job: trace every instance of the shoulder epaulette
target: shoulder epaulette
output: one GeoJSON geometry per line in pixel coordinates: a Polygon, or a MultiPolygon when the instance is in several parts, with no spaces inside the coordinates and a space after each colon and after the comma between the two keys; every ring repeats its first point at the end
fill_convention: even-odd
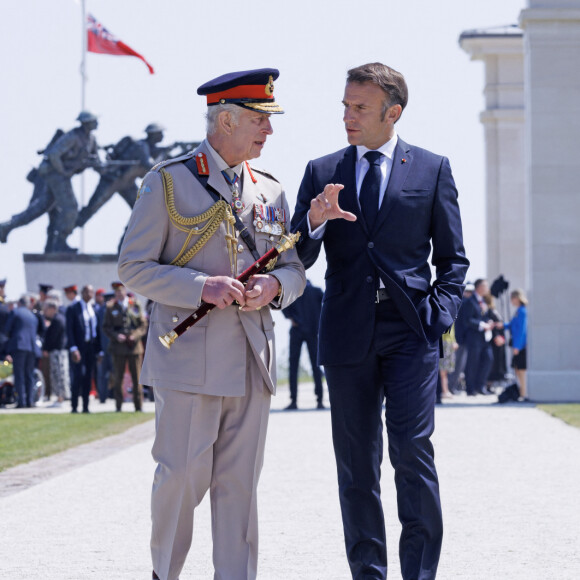
{"type": "Polygon", "coordinates": [[[271,174],[265,170],[251,166],[251,171],[258,173],[275,181],[279,183],[279,181],[271,174]]]}
{"type": "Polygon", "coordinates": [[[153,166],[150,170],[152,172],[158,172],[162,168],[166,167],[169,165],[186,161],[193,157],[194,153],[195,152],[191,151],[183,155],[173,158],[162,161],[153,166]]]}

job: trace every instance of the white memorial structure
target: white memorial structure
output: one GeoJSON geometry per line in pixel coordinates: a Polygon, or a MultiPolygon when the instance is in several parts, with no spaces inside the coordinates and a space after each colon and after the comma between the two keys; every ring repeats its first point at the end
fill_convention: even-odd
{"type": "Polygon", "coordinates": [[[530,298],[528,334],[528,394],[532,401],[580,401],[580,0],[528,0],[528,6],[520,13],[519,26],[466,31],[459,38],[460,45],[474,59],[485,63],[485,111],[480,114],[485,133],[487,177],[486,191],[487,231],[487,275],[490,280],[502,273],[510,283],[510,289],[522,287],[530,298]]]}

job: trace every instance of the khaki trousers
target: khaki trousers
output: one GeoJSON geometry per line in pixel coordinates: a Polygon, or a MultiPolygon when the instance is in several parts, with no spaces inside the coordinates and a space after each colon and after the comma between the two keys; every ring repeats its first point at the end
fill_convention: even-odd
{"type": "Polygon", "coordinates": [[[265,440],[269,415],[271,394],[264,383],[258,367],[250,351],[247,362],[246,381],[246,395],[242,397],[225,397],[197,394],[155,387],[156,419],[156,436],[152,451],[153,457],[158,464],[155,474],[152,493],[152,528],[151,547],[153,568],[161,580],[177,580],[192,542],[194,509],[199,505],[208,489],[210,493],[212,524],[214,580],[250,580],[256,578],[258,549],[257,486],[263,463],[265,440]]]}

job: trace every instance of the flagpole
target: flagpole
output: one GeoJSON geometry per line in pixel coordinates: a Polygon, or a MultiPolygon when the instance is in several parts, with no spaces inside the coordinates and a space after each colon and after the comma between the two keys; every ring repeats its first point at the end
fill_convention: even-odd
{"type": "MultiPolygon", "coordinates": [[[[81,71],[81,111],[85,111],[86,101],[86,85],[87,81],[86,68],[87,42],[86,19],[86,0],[81,0],[81,12],[82,22],[81,26],[82,36],[82,48],[81,71]]],[[[80,207],[83,208],[85,204],[85,186],[84,171],[80,175],[80,207]]],[[[84,253],[85,247],[85,238],[84,225],[80,229],[80,253],[84,253]]]]}

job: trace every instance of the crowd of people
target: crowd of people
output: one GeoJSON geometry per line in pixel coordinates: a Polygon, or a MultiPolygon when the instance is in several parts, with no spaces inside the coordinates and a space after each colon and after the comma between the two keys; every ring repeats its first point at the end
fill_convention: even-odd
{"type": "Polygon", "coordinates": [[[53,407],[60,407],[69,402],[72,413],[82,412],[89,413],[90,392],[94,392],[100,403],[114,397],[117,411],[121,411],[127,392],[131,392],[135,411],[142,411],[143,389],[138,376],[148,325],[147,316],[139,303],[120,281],[112,281],[110,291],[87,284],[79,288],[75,283],[60,289],[48,284],[39,284],[38,293],[26,292],[16,301],[6,300],[6,278],[0,281],[0,360],[5,374],[0,393],[0,405],[15,404],[16,408],[35,407],[41,397],[53,407]],[[126,368],[131,376],[131,387],[124,388],[126,368]],[[44,389],[37,389],[38,382],[43,383],[44,389]],[[13,376],[8,382],[7,373],[13,376]]]}
{"type": "Polygon", "coordinates": [[[443,355],[439,366],[440,392],[438,400],[450,399],[460,391],[465,391],[468,396],[495,394],[499,388],[504,388],[514,375],[508,370],[508,359],[511,359],[511,367],[514,371],[520,401],[527,400],[526,378],[527,310],[527,299],[523,291],[517,288],[510,293],[510,301],[514,311],[514,317],[508,321],[504,319],[496,306],[496,299],[490,291],[489,285],[486,279],[477,279],[475,283],[466,285],[461,306],[455,323],[448,332],[443,335],[443,355]],[[511,357],[508,349],[511,348],[511,357]]]}

